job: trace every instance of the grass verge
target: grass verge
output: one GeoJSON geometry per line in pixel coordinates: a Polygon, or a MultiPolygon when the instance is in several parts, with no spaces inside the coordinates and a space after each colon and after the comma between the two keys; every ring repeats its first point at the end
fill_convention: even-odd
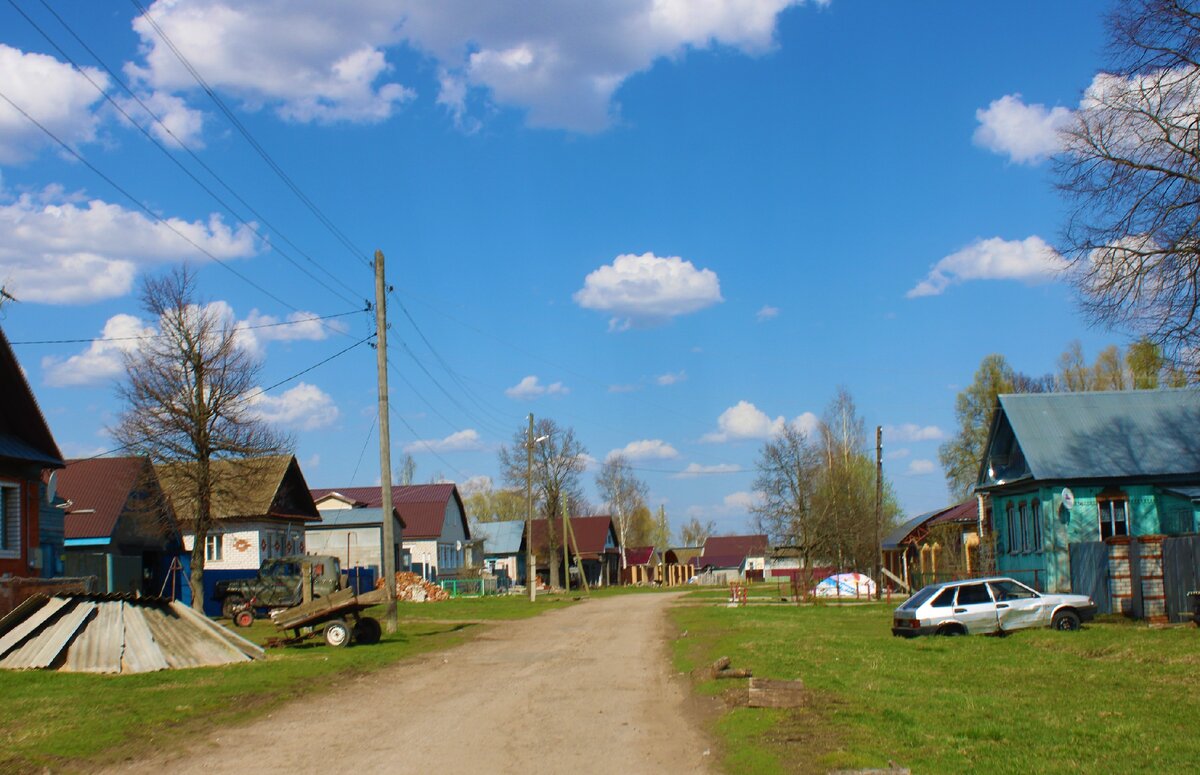
{"type": "MultiPolygon", "coordinates": [[[[512,597],[449,600],[434,604],[399,604],[400,628],[376,645],[330,648],[319,637],[300,646],[269,650],[267,660],[218,668],[203,668],[118,676],[0,669],[0,772],[13,774],[87,769],[179,743],[218,725],[245,722],[293,699],[325,691],[350,678],[384,668],[404,658],[451,647],[471,638],[481,628],[473,622],[527,617],[574,602],[540,599],[536,605],[512,597]]],[[[260,643],[279,633],[269,621],[260,621],[238,633],[260,643]]],[[[370,615],[382,616],[382,609],[371,609],[370,615]]]]}
{"type": "Polygon", "coordinates": [[[671,612],[683,636],[673,644],[676,667],[697,676],[696,691],[727,696],[731,705],[717,720],[715,731],[724,746],[724,768],[737,773],[825,772],[840,768],[885,767],[889,760],[918,772],[1154,772],[1191,771],[1200,759],[1200,740],[1194,729],[1200,703],[1193,689],[1200,660],[1200,634],[1190,628],[1155,629],[1122,621],[1094,623],[1074,634],[1030,629],[1002,637],[898,639],[890,636],[890,605],[678,607],[671,612]],[[718,656],[730,656],[735,667],[750,668],[756,676],[804,680],[809,696],[808,707],[792,710],[763,710],[732,706],[735,695],[744,695],[745,681],[710,681],[704,671],[718,656]]]}

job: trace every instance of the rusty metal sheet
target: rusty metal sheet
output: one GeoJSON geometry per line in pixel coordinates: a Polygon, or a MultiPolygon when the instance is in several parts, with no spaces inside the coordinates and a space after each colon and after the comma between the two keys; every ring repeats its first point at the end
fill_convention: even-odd
{"type": "Polygon", "coordinates": [[[189,618],[203,628],[208,629],[244,655],[253,659],[265,659],[265,650],[256,644],[220,625],[181,603],[175,600],[170,604],[172,609],[181,614],[183,618],[189,618]]]}
{"type": "MultiPolygon", "coordinates": [[[[41,608],[37,610],[24,621],[12,627],[0,640],[0,658],[15,648],[24,640],[38,629],[69,602],[65,599],[55,597],[46,602],[41,608]]],[[[20,607],[12,612],[16,614],[20,607]]]]}
{"type": "Polygon", "coordinates": [[[147,609],[143,606],[127,605],[124,610],[125,640],[122,667],[122,672],[131,673],[148,672],[167,669],[170,667],[151,631],[146,621],[144,613],[147,609]]]}
{"type": "Polygon", "coordinates": [[[183,618],[174,610],[167,608],[153,608],[145,610],[147,623],[165,658],[172,668],[179,668],[224,665],[232,662],[247,661],[246,657],[227,643],[196,624],[189,618],[183,618]]]}
{"type": "Polygon", "coordinates": [[[96,604],[88,601],[82,601],[36,633],[21,646],[0,660],[0,667],[12,669],[41,668],[51,667],[59,658],[68,644],[87,620],[93,615],[96,604]]]}
{"type": "Polygon", "coordinates": [[[124,627],[121,600],[94,603],[97,612],[70,645],[66,653],[66,659],[61,669],[68,672],[111,673],[121,673],[121,658],[124,645],[124,627]]]}

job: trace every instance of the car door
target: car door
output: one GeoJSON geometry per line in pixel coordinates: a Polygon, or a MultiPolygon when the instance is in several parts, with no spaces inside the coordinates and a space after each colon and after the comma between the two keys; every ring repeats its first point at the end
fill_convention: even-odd
{"type": "Polygon", "coordinates": [[[1048,625],[1049,611],[1045,601],[1037,592],[1015,581],[1006,579],[989,583],[996,605],[999,627],[1003,632],[1024,628],[1048,625]]]}
{"type": "Polygon", "coordinates": [[[959,586],[954,610],[955,619],[962,623],[970,634],[992,633],[998,630],[998,622],[996,604],[986,583],[979,582],[959,586]]]}

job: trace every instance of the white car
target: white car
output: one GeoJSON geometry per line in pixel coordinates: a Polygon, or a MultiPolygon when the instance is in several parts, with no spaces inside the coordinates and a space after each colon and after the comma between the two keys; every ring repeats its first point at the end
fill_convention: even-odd
{"type": "Polygon", "coordinates": [[[948,635],[1000,633],[1022,628],[1047,626],[1060,630],[1077,630],[1083,622],[1093,619],[1098,607],[1090,597],[1079,595],[1040,593],[1010,578],[996,577],[931,584],[921,589],[894,611],[892,635],[910,637],[929,634],[948,635]]]}

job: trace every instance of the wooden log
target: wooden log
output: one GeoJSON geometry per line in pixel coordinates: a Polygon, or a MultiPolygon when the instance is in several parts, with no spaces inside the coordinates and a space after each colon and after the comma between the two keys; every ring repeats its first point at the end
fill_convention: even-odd
{"type": "Polygon", "coordinates": [[[718,671],[714,671],[713,676],[717,679],[752,678],[752,672],[747,669],[734,669],[730,668],[718,671]]]}
{"type": "Polygon", "coordinates": [[[717,659],[712,666],[712,672],[717,672],[728,669],[731,664],[730,657],[724,656],[717,659]]]}
{"type": "Polygon", "coordinates": [[[803,682],[799,680],[782,680],[758,678],[750,678],[748,692],[748,706],[764,708],[789,708],[800,707],[805,704],[805,694],[803,682]]]}

